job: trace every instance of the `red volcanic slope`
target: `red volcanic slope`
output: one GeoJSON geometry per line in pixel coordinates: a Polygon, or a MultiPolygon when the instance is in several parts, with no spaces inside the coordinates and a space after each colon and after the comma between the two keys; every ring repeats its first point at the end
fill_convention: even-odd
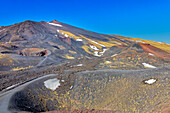
{"type": "Polygon", "coordinates": [[[151,53],[159,57],[170,59],[170,53],[167,52],[158,48],[153,46],[149,44],[141,43],[139,43],[140,45],[143,49],[145,51],[149,53],[151,53]]]}
{"type": "Polygon", "coordinates": [[[60,24],[61,23],[55,20],[54,20],[50,22],[55,23],[56,23],[60,24]]]}

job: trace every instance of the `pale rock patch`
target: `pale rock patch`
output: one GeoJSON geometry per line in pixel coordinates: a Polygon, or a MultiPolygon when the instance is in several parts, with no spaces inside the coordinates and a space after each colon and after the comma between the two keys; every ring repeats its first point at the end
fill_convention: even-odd
{"type": "Polygon", "coordinates": [[[110,61],[105,61],[106,64],[110,64],[112,62],[110,61]]]}
{"type": "Polygon", "coordinates": [[[156,67],[146,63],[142,63],[145,67],[152,68],[156,68],[156,67]]]}
{"type": "Polygon", "coordinates": [[[115,54],[110,57],[114,57],[118,55],[119,54],[115,54]]]}
{"type": "Polygon", "coordinates": [[[54,91],[55,90],[60,86],[59,80],[56,78],[52,79],[49,79],[45,81],[44,82],[45,87],[54,91]]]}
{"type": "Polygon", "coordinates": [[[144,81],[144,82],[148,84],[152,84],[156,82],[156,79],[151,79],[144,81]]]}
{"type": "Polygon", "coordinates": [[[80,67],[78,66],[83,66],[83,64],[79,64],[76,66],[80,67]]]}

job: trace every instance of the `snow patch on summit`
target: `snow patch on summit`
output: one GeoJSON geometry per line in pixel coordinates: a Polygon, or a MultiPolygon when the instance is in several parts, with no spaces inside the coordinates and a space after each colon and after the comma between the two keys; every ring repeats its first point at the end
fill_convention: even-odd
{"type": "Polygon", "coordinates": [[[54,23],[49,23],[50,25],[59,26],[57,27],[62,27],[62,25],[54,23]]]}
{"type": "Polygon", "coordinates": [[[103,47],[106,47],[104,45],[100,44],[99,43],[92,40],[90,40],[90,41],[103,47]]]}
{"type": "Polygon", "coordinates": [[[154,56],[154,54],[150,53],[148,53],[149,55],[154,56]]]}
{"type": "Polygon", "coordinates": [[[76,41],[84,41],[81,39],[76,39],[76,41]]]}
{"type": "Polygon", "coordinates": [[[94,56],[101,57],[103,54],[104,56],[104,52],[105,53],[107,49],[103,49],[103,51],[102,52],[94,51],[94,56]]]}
{"type": "Polygon", "coordinates": [[[94,50],[99,50],[96,46],[90,45],[90,47],[94,50]]]}

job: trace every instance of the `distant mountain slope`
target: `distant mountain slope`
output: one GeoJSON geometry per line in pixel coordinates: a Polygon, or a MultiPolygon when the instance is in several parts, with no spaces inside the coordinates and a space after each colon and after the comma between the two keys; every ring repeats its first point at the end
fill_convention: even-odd
{"type": "Polygon", "coordinates": [[[15,71],[32,68],[40,66],[44,66],[55,65],[62,63],[66,61],[84,58],[100,58],[100,63],[95,67],[98,68],[124,69],[143,69],[146,67],[141,63],[148,63],[157,67],[161,67],[170,63],[170,46],[169,44],[151,41],[133,38],[129,38],[121,36],[115,35],[109,35],[96,33],[75,27],[59,22],[55,20],[50,22],[41,22],[27,21],[9,26],[3,27],[0,28],[0,53],[1,51],[0,60],[0,71],[15,71]]]}

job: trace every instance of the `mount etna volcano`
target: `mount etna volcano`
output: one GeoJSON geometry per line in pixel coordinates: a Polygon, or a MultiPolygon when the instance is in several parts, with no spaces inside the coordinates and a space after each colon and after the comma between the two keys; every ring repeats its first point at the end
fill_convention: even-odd
{"type": "Polygon", "coordinates": [[[61,112],[116,112],[120,113],[125,112],[168,112],[170,103],[169,87],[170,67],[170,44],[135,38],[113,35],[101,34],[89,31],[66,24],[54,20],[50,22],[41,22],[27,21],[9,26],[0,27],[0,113],[23,112],[49,112],[47,111],[61,112]]]}

